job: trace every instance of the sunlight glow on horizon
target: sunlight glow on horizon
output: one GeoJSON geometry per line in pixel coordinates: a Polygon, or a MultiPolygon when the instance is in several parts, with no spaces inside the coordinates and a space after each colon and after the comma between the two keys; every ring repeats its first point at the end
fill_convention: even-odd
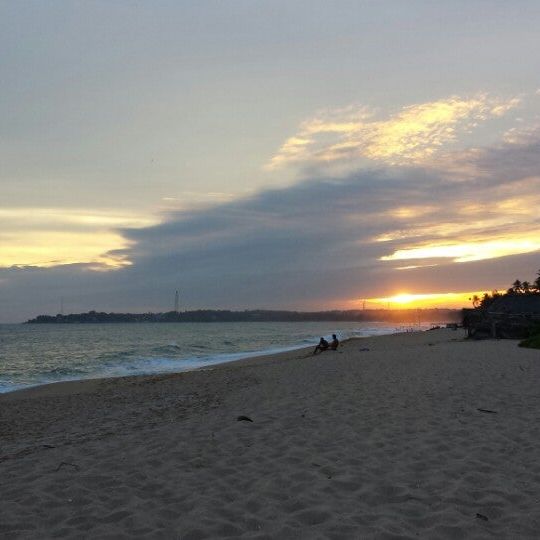
{"type": "Polygon", "coordinates": [[[387,297],[373,298],[369,298],[353,301],[356,307],[361,307],[365,304],[367,308],[389,308],[393,309],[400,308],[407,309],[450,308],[457,309],[465,307],[472,307],[471,298],[475,295],[482,296],[485,291],[477,291],[473,292],[463,292],[433,293],[413,294],[415,293],[401,292],[387,297]]]}

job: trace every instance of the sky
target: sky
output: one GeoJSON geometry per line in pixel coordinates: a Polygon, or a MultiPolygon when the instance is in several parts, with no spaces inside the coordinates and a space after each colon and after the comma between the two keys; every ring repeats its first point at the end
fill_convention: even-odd
{"type": "Polygon", "coordinates": [[[0,2],[0,322],[18,322],[42,313],[97,311],[168,311],[174,308],[174,292],[179,289],[181,309],[354,309],[362,307],[459,307],[468,305],[473,294],[509,287],[515,279],[534,281],[540,264],[540,4],[536,1],[374,1],[320,0],[141,1],[41,1],[0,2]]]}

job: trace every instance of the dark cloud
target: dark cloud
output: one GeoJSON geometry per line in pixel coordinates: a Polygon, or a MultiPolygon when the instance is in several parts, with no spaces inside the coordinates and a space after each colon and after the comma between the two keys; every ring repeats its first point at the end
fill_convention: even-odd
{"type": "Polygon", "coordinates": [[[43,312],[57,312],[61,296],[67,311],[94,309],[113,310],[166,310],[171,308],[174,290],[180,288],[185,307],[245,308],[249,307],[300,308],[346,307],[349,299],[383,296],[403,288],[419,292],[463,291],[505,286],[516,278],[531,279],[540,265],[539,252],[456,265],[448,259],[426,260],[418,264],[437,263],[435,267],[400,270],[395,268],[419,261],[380,261],[381,257],[419,242],[423,243],[488,238],[523,230],[540,230],[538,219],[511,209],[506,219],[497,204],[512,195],[532,198],[540,192],[538,148],[532,144],[490,150],[476,156],[475,165],[482,164],[482,174],[466,181],[449,180],[444,174],[420,169],[373,171],[361,171],[344,178],[309,179],[291,187],[265,191],[251,197],[200,210],[167,214],[162,224],[145,228],[121,230],[133,247],[114,253],[130,260],[133,265],[114,271],[95,271],[95,265],[66,265],[47,269],[17,268],[0,270],[0,299],[2,303],[2,321],[18,320],[43,312]],[[463,213],[463,209],[472,204],[479,206],[477,214],[463,213]],[[374,240],[390,233],[394,239],[383,242],[374,240]],[[512,168],[512,159],[527,162],[512,168]],[[411,216],[399,212],[408,208],[414,211],[411,216]]]}
{"type": "Polygon", "coordinates": [[[524,178],[536,176],[540,175],[540,128],[529,132],[524,135],[522,140],[518,142],[503,144],[496,147],[483,149],[478,155],[465,159],[480,172],[489,175],[492,183],[503,184],[511,184],[519,181],[524,178]]]}

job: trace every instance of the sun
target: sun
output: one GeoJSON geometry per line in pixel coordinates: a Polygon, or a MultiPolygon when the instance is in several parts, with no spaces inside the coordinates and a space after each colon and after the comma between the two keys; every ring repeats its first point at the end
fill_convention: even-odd
{"type": "Polygon", "coordinates": [[[392,303],[403,304],[407,304],[412,302],[417,301],[421,298],[418,297],[428,296],[430,295],[416,295],[404,293],[402,293],[388,298],[388,301],[392,303]]]}

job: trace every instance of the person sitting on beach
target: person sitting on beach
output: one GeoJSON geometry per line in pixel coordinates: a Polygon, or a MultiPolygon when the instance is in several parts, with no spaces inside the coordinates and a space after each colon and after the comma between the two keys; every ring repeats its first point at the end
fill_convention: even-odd
{"type": "Polygon", "coordinates": [[[319,343],[316,347],[313,353],[313,355],[317,354],[318,351],[322,352],[329,349],[329,343],[322,337],[321,336],[319,343]]]}
{"type": "Polygon", "coordinates": [[[329,346],[330,348],[330,350],[337,350],[337,349],[339,345],[339,341],[337,338],[336,334],[332,334],[332,340],[329,346]]]}

